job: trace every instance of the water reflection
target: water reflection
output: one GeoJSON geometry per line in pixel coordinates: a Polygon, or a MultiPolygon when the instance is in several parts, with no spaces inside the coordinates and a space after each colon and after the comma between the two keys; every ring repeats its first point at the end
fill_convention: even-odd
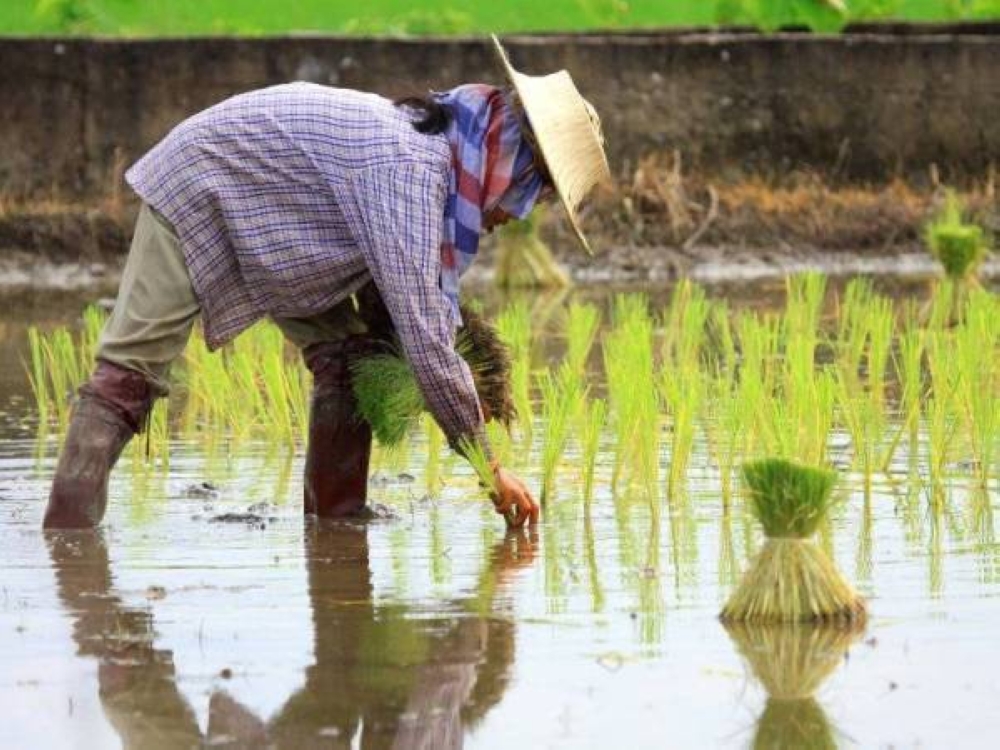
{"type": "Polygon", "coordinates": [[[260,717],[218,688],[210,697],[207,730],[200,729],[193,708],[178,688],[173,652],[158,648],[152,609],[127,605],[116,591],[105,540],[100,532],[61,532],[46,537],[60,602],[70,616],[78,655],[98,659],[99,701],[125,748],[197,747],[202,745],[244,747],[293,747],[454,748],[463,746],[464,734],[500,702],[508,683],[515,654],[515,626],[509,617],[501,616],[511,573],[533,562],[537,540],[527,532],[508,535],[493,547],[475,592],[467,598],[436,603],[432,618],[399,603],[379,604],[374,598],[367,526],[310,524],[304,532],[307,574],[314,638],[314,663],[306,670],[305,683],[272,717],[260,717]]]}
{"type": "Polygon", "coordinates": [[[815,698],[815,693],[844,660],[849,649],[862,635],[863,629],[825,626],[791,625],[754,625],[729,623],[724,626],[752,674],[768,694],[766,706],[757,722],[751,747],[761,750],[823,750],[837,747],[835,732],[822,707],[815,698]]]}

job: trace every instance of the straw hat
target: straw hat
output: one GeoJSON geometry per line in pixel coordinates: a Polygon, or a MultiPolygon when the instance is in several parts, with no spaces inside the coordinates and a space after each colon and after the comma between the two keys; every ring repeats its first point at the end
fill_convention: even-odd
{"type": "Polygon", "coordinates": [[[597,184],[610,180],[610,170],[603,147],[604,140],[598,115],[591,105],[580,95],[569,73],[563,70],[545,76],[530,76],[514,70],[496,35],[491,35],[495,51],[507,75],[518,95],[558,194],[566,210],[573,230],[587,252],[591,250],[580,228],[578,210],[584,199],[597,184]]]}

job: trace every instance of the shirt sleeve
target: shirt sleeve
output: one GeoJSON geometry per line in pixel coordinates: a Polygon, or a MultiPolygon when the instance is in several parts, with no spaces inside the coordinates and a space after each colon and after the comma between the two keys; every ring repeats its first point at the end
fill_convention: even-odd
{"type": "Polygon", "coordinates": [[[404,351],[429,409],[454,449],[462,437],[479,440],[488,451],[480,406],[469,367],[454,348],[455,329],[449,305],[440,287],[441,254],[440,247],[447,176],[427,164],[405,162],[354,171],[350,178],[350,210],[345,212],[374,282],[387,308],[404,351]]]}

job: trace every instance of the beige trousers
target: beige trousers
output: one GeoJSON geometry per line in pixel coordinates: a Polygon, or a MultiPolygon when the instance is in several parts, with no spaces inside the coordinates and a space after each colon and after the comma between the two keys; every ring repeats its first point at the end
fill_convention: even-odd
{"type": "MultiPolygon", "coordinates": [[[[143,373],[164,395],[169,390],[168,377],[170,366],[183,352],[200,311],[177,235],[167,221],[150,206],[143,204],[140,210],[114,308],[99,338],[97,358],[143,373]]],[[[302,349],[313,344],[338,340],[350,334],[364,332],[365,326],[358,315],[354,298],[349,298],[319,315],[306,318],[274,318],[275,322],[289,340],[302,349]]]]}

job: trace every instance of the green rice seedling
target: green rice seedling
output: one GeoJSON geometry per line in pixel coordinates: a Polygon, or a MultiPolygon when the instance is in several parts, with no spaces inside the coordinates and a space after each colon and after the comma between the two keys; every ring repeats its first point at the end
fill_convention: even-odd
{"type": "Polygon", "coordinates": [[[705,407],[702,412],[704,430],[708,451],[720,474],[721,490],[724,508],[728,508],[729,502],[732,495],[732,479],[734,475],[737,457],[746,441],[745,430],[752,417],[745,409],[730,375],[717,375],[710,380],[706,389],[705,407]]]}
{"type": "Polygon", "coordinates": [[[539,502],[544,506],[552,496],[555,485],[556,471],[564,453],[572,424],[582,409],[586,398],[586,390],[577,375],[565,363],[554,376],[551,372],[544,372],[539,380],[539,390],[543,407],[544,433],[542,447],[542,484],[539,502]]]}
{"type": "Polygon", "coordinates": [[[980,488],[986,488],[994,466],[1000,429],[1000,365],[996,356],[999,335],[997,319],[1000,314],[993,296],[983,290],[976,290],[969,296],[963,325],[956,327],[953,342],[952,355],[958,374],[956,385],[955,400],[960,408],[972,459],[975,464],[975,475],[980,488]]]}
{"type": "Polygon", "coordinates": [[[422,418],[425,427],[427,458],[425,470],[425,485],[427,494],[432,497],[436,497],[440,491],[443,483],[442,476],[442,456],[446,442],[445,437],[440,427],[429,413],[425,413],[422,418]]]}
{"type": "Polygon", "coordinates": [[[84,310],[82,318],[83,324],[80,334],[79,355],[79,368],[81,372],[87,372],[93,365],[97,351],[99,340],[108,316],[104,310],[96,305],[88,305],[84,310]]]}
{"type": "Polygon", "coordinates": [[[767,693],[768,699],[764,710],[758,721],[751,747],[760,749],[799,748],[814,750],[834,750],[838,745],[834,731],[822,708],[814,697],[819,688],[844,661],[849,648],[863,635],[863,627],[802,626],[781,626],[744,623],[726,623],[726,630],[752,673],[767,693]]]}
{"type": "Polygon", "coordinates": [[[510,380],[512,396],[515,409],[518,415],[519,428],[524,442],[530,447],[532,440],[533,418],[533,409],[531,399],[531,346],[532,334],[531,311],[523,301],[507,307],[497,318],[496,329],[499,336],[510,352],[511,364],[510,380]]]}
{"type": "Polygon", "coordinates": [[[735,377],[737,361],[737,352],[735,336],[730,318],[730,311],[724,301],[714,305],[711,310],[708,328],[708,335],[712,345],[710,349],[712,369],[717,373],[726,373],[731,377],[735,377]]]}
{"type": "MultiPolygon", "coordinates": [[[[275,326],[264,327],[260,326],[256,379],[259,384],[263,403],[259,421],[269,432],[272,440],[280,440],[290,447],[295,447],[297,438],[302,434],[301,424],[296,424],[296,417],[301,418],[304,412],[301,402],[296,406],[293,394],[299,383],[297,377],[291,379],[285,353],[285,345],[283,333],[275,326]]],[[[303,398],[304,394],[298,392],[298,398],[303,398]]]]}
{"type": "Polygon", "coordinates": [[[72,335],[67,328],[62,327],[55,330],[41,341],[44,354],[45,368],[48,374],[50,387],[53,398],[54,411],[60,431],[65,431],[68,425],[74,391],[90,373],[81,369],[72,335]]]}
{"type": "Polygon", "coordinates": [[[923,380],[923,361],[925,346],[925,334],[915,323],[915,319],[911,314],[905,316],[907,322],[898,340],[898,347],[895,359],[895,368],[900,386],[900,410],[909,443],[908,452],[912,462],[917,459],[919,443],[919,431],[921,415],[921,406],[925,390],[923,380]]]}
{"type": "Polygon", "coordinates": [[[505,426],[495,420],[489,420],[485,426],[487,436],[495,458],[503,465],[511,465],[514,454],[514,446],[509,432],[505,426]]]}
{"type": "Polygon", "coordinates": [[[783,320],[784,337],[787,344],[790,339],[795,338],[815,343],[818,334],[822,309],[826,288],[826,276],[818,272],[809,272],[787,276],[786,281],[786,292],[787,296],[785,314],[783,320]]]}
{"type": "Polygon", "coordinates": [[[870,313],[875,295],[871,279],[859,277],[851,280],[847,285],[840,306],[838,317],[839,324],[836,337],[838,366],[843,370],[860,375],[862,361],[868,340],[870,313]]]}
{"type": "Polygon", "coordinates": [[[352,364],[352,381],[360,415],[371,425],[373,433],[381,445],[394,446],[402,442],[424,409],[424,400],[408,362],[400,353],[371,354],[352,364]]]}
{"type": "Polygon", "coordinates": [[[601,399],[595,399],[588,404],[582,424],[580,437],[583,474],[583,498],[585,506],[589,508],[593,495],[597,456],[599,450],[600,440],[605,425],[607,414],[606,402],[601,399]]]}
{"type": "Polygon", "coordinates": [[[701,373],[689,365],[686,369],[673,371],[665,369],[661,372],[660,383],[660,394],[671,420],[671,434],[667,488],[668,498],[672,499],[686,490],[685,484],[695,439],[697,421],[704,396],[704,387],[701,373]]]}
{"type": "Polygon", "coordinates": [[[780,320],[774,316],[749,313],[738,317],[736,325],[740,350],[738,394],[748,413],[755,416],[746,429],[746,448],[751,451],[759,439],[759,434],[764,427],[761,422],[764,411],[773,398],[777,386],[780,343],[780,320]]]}
{"type": "Polygon", "coordinates": [[[863,473],[865,494],[869,496],[874,472],[883,468],[887,462],[883,459],[883,447],[882,442],[886,433],[887,422],[885,413],[876,401],[869,397],[857,383],[856,377],[850,372],[838,368],[836,380],[837,404],[841,421],[846,428],[851,440],[855,466],[863,473]]]}
{"type": "Polygon", "coordinates": [[[723,607],[721,618],[725,621],[758,623],[779,622],[829,622],[850,623],[864,619],[865,604],[820,548],[808,539],[826,519],[833,503],[832,494],[837,475],[831,470],[798,464],[784,459],[761,459],[743,465],[743,478],[751,510],[764,529],[767,540],[751,564],[742,581],[723,607]]]}
{"type": "Polygon", "coordinates": [[[951,279],[946,278],[937,283],[934,290],[923,311],[923,316],[926,321],[926,330],[939,332],[950,328],[954,321],[954,311],[959,303],[959,296],[957,286],[951,279]]]}
{"type": "Polygon", "coordinates": [[[497,494],[498,489],[494,472],[488,455],[485,448],[481,442],[467,438],[461,438],[458,447],[460,452],[467,460],[473,469],[486,493],[491,497],[497,494]]]}
{"type": "Polygon", "coordinates": [[[891,301],[883,297],[875,297],[869,310],[868,321],[868,343],[866,363],[867,367],[867,393],[881,412],[885,410],[885,375],[895,331],[895,315],[891,301]]]}
{"type": "Polygon", "coordinates": [[[674,289],[664,322],[663,361],[676,368],[684,368],[697,367],[705,340],[708,320],[711,314],[711,306],[703,289],[687,279],[682,279],[674,289]]]}
{"type": "Polygon", "coordinates": [[[632,468],[634,476],[641,479],[647,488],[655,487],[658,447],[658,404],[654,370],[652,334],[653,326],[645,297],[638,295],[621,295],[615,299],[612,328],[605,338],[603,351],[609,403],[616,440],[615,457],[612,474],[612,487],[617,490],[624,468],[632,468]]]}
{"type": "Polygon", "coordinates": [[[929,395],[926,404],[927,463],[931,482],[932,498],[941,498],[940,484],[947,472],[947,466],[962,447],[956,444],[960,431],[961,406],[956,399],[961,387],[961,372],[957,358],[953,354],[954,338],[950,330],[936,330],[928,329],[926,337],[927,364],[930,375],[929,395]]]}
{"type": "Polygon", "coordinates": [[[45,357],[43,341],[43,335],[34,325],[28,328],[28,336],[30,363],[25,365],[31,390],[34,397],[39,418],[40,428],[48,428],[53,399],[49,390],[48,379],[45,367],[45,357]]]}
{"type": "Polygon", "coordinates": [[[599,308],[591,304],[574,302],[569,307],[567,317],[566,333],[567,345],[566,355],[564,360],[572,372],[579,373],[585,373],[589,354],[595,341],[601,319],[599,308]]]}
{"type": "Polygon", "coordinates": [[[526,220],[512,223],[502,228],[498,235],[497,257],[495,271],[495,278],[498,286],[505,289],[520,287],[564,287],[570,284],[569,276],[559,265],[548,246],[540,237],[539,226],[542,220],[543,210],[536,210],[526,220]]]}

